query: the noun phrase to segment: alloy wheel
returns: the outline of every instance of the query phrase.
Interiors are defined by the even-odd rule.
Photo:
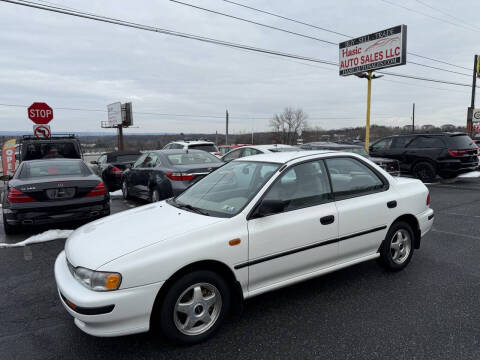
[[[411,251],[412,242],[409,234],[405,229],[400,229],[396,231],[391,240],[390,247],[392,261],[399,265],[404,263],[408,257]]]
[[[222,298],[220,292],[214,285],[207,283],[197,283],[187,288],[179,297],[174,308],[174,324],[180,332],[186,335],[199,335],[204,333],[210,329],[216,322],[221,312],[222,306]]]

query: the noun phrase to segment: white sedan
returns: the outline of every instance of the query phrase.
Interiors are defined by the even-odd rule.
[[[116,336],[158,329],[173,341],[184,343],[194,343],[205,339],[217,330],[229,312],[239,310],[242,300],[273,290],[378,257],[387,269],[397,271],[407,267],[415,250],[420,247],[421,237],[431,229],[434,215],[428,190],[419,180],[393,177],[370,161],[356,154],[336,152],[303,151],[257,155],[230,162],[196,183],[176,198],[143,206],[92,222],[76,230],[68,239],[55,264],[55,276],[61,301],[80,329],[95,336]]]
[[[225,162],[229,162],[233,160],[249,156],[261,154],[275,153],[279,152],[304,151],[301,148],[289,145],[279,144],[272,144],[268,145],[253,145],[243,146],[239,148],[232,150],[221,157],[220,159]]]

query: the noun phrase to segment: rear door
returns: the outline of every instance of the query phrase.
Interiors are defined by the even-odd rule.
[[[330,186],[323,161],[317,160],[296,165],[283,173],[267,191],[262,201],[281,201],[284,205],[284,210],[264,217],[250,219],[248,223],[249,239],[249,291],[254,291],[271,286],[279,282],[284,281],[335,265],[338,255],[338,244],[336,240],[338,233],[338,220],[336,206],[332,200]]]
[[[447,146],[446,144],[440,136],[435,136],[421,135],[412,140],[407,146],[405,153],[405,163],[410,166],[410,171],[415,163],[419,161],[429,161],[435,163],[445,150]]]
[[[376,253],[388,230],[387,226],[397,214],[396,194],[389,187],[388,181],[379,174],[372,168],[360,159],[349,157],[333,157],[325,160],[331,179],[336,207],[338,212],[339,230],[339,254],[341,263],[357,260]]]

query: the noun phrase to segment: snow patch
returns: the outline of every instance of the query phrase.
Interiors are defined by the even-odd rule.
[[[466,173],[458,176],[458,178],[480,178],[480,171],[471,171],[473,172]]]
[[[115,196],[115,198],[119,197],[123,197],[123,194],[121,190],[116,190],[118,191],[110,192],[110,197],[114,198]]]
[[[30,244],[46,242],[59,239],[64,239],[69,237],[74,230],[61,230],[55,229],[57,230],[49,230],[39,234],[34,235],[21,242],[15,243],[0,243],[0,248],[22,247]]]

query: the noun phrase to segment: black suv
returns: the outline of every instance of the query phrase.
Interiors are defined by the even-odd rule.
[[[463,173],[472,171],[478,169],[478,149],[471,138],[467,135],[463,133],[440,133],[436,134],[420,134],[398,135],[382,139],[374,143],[370,147],[370,156],[390,158],[400,161],[400,168],[402,172],[410,173],[425,182],[433,182],[438,174],[444,178],[451,178]]]
[[[49,138],[37,138],[33,136],[25,135],[20,141],[19,158],[19,162],[30,160],[59,158],[82,159],[82,154],[80,141],[73,135],[55,135]]]

